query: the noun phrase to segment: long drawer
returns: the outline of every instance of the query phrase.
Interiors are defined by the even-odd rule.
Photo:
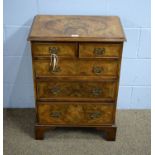
[[[43,101],[51,101],[55,100],[58,101],[70,101],[68,100],[81,101],[87,100],[94,101],[101,100],[114,101],[117,87],[117,82],[113,81],[94,82],[80,81],[40,81],[38,82],[37,83],[37,99]]]
[[[117,76],[118,72],[118,67],[119,62],[116,60],[101,60],[95,61],[97,60],[73,59],[61,59],[61,57],[58,61],[58,63],[54,70],[50,64],[50,60],[34,60],[33,65],[34,63],[34,72],[35,70],[36,77],[40,77],[57,76]]]
[[[110,103],[85,103],[81,103],[73,102],[75,103],[56,102],[58,103],[51,102],[53,103],[47,102],[41,102],[37,104],[38,113],[38,123],[41,124],[50,124],[55,125],[53,124],[60,125],[100,125],[111,124],[113,123],[114,105]]]

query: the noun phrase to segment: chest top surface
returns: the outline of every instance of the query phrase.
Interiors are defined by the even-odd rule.
[[[41,15],[37,15],[34,19],[29,35],[28,40],[33,41],[114,41],[118,42],[123,41],[125,40],[125,36],[123,30],[119,17],[115,16],[61,16]]]

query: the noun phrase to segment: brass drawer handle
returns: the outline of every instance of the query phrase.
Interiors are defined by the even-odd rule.
[[[102,73],[104,69],[102,68],[104,67],[94,66],[92,70],[93,73],[98,74]]]
[[[94,48],[94,52],[93,50],[95,56],[102,56],[105,52],[105,48]]]
[[[49,115],[52,117],[56,118],[60,118],[61,114],[62,113],[58,111],[54,111]]]
[[[52,71],[54,71],[56,66],[58,62],[58,58],[56,54],[51,54],[51,57],[50,66],[52,69]]]
[[[59,49],[58,47],[50,47],[49,50],[50,53],[53,54],[57,54]]]
[[[54,72],[60,72],[61,70],[59,66],[58,65],[58,55],[57,57],[58,48],[56,47],[51,47],[53,48],[49,48],[50,54],[51,52],[51,58],[50,56],[51,59],[50,64],[49,71]]]
[[[53,72],[59,72],[60,71],[60,67],[58,67],[58,56],[56,54],[52,54],[51,52],[51,58],[49,70]]]
[[[50,89],[50,92],[55,95],[59,94],[61,92],[60,88],[56,87],[54,87]]]
[[[98,96],[102,94],[103,92],[104,91],[100,88],[94,88],[92,89],[92,93],[94,96]]]
[[[93,112],[89,114],[89,117],[92,119],[99,118],[101,116],[101,112],[97,111],[95,112]]]

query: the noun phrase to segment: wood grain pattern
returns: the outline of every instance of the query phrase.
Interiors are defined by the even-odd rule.
[[[62,103],[45,103],[47,102],[38,104],[38,110],[39,124],[76,124],[95,125],[112,124],[113,122],[113,106],[112,104],[94,103],[96,104],[82,103],[72,103],[68,104]]]
[[[117,44],[111,43],[112,44],[100,43],[80,43],[79,46],[79,56],[80,58],[85,57],[92,57],[96,58],[109,57],[120,57],[121,55],[121,44]],[[96,52],[99,51],[98,53]]]
[[[59,16],[37,15],[34,20],[28,38],[31,42],[31,45],[33,68],[34,88],[36,105],[36,118],[35,133],[36,139],[43,139],[45,131],[51,128],[60,127],[94,127],[99,130],[104,132],[106,140],[114,141],[116,137],[116,132],[115,119],[120,73],[120,69],[122,56],[123,42],[125,41],[125,37],[119,17],[115,16]],[[49,62],[52,58],[53,62]],[[54,62],[57,62],[55,67]]]
[[[59,58],[57,68],[59,68],[59,70],[57,71],[52,71],[50,68],[50,60],[34,60],[33,63],[35,69],[36,77],[42,77],[59,76],[98,76],[118,76],[117,72],[118,66],[118,61],[116,60],[97,60],[99,61],[93,60],[87,60],[87,61],[83,59],[63,59]]]
[[[54,43],[50,42],[52,43],[33,43],[32,46],[32,52],[33,56],[50,56],[51,54],[51,53],[50,49],[55,48],[56,50],[56,54],[61,57],[75,57],[76,45],[75,43],[56,43],[52,42]]]
[[[77,100],[82,100],[86,99],[89,100],[96,99],[94,100],[103,99],[110,100],[114,100],[116,88],[117,83],[115,82],[110,81],[108,82],[85,82],[87,81],[81,82],[83,81],[77,82],[72,82],[74,81],[66,82],[61,81],[55,82],[50,81],[48,82],[39,82],[37,83],[37,87],[38,93],[37,91],[38,97],[37,95],[38,100],[45,100],[43,101],[55,99],[60,100],[65,100],[63,99],[69,100],[69,98],[76,101]]]
[[[35,41],[97,41],[123,41],[125,40],[125,36],[121,25],[119,17],[115,16],[55,16],[39,15],[35,17],[28,39],[28,40]]]

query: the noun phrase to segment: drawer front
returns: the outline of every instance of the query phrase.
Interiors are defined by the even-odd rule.
[[[100,43],[82,43],[80,44],[79,45],[79,57],[89,57],[87,58],[92,57],[97,58],[112,57],[120,57],[122,49],[122,44],[116,44],[110,43],[112,44]]]
[[[57,66],[56,66],[54,70],[53,68],[50,64],[50,60],[34,60],[34,68],[36,76],[37,77],[56,76],[60,76],[58,75],[65,76],[105,76],[117,76],[118,72],[118,61],[114,61],[108,60],[105,61],[101,60],[96,61],[94,60],[79,60],[81,59],[73,60],[63,59],[59,59]]]
[[[76,44],[72,43],[33,43],[32,46],[32,50],[33,56],[50,56],[51,54],[55,54],[59,56],[66,57],[75,57],[76,48]]]
[[[88,100],[94,101],[99,100],[105,99],[106,100],[114,100],[115,96],[116,89],[117,83],[113,81],[99,82],[87,82],[82,81],[78,82],[70,81],[61,81],[45,82],[39,81],[41,82],[37,82],[37,96],[38,100],[64,100],[62,101],[66,100],[68,101],[69,99],[81,101]]]
[[[44,103],[39,103],[37,104],[38,112],[38,123],[41,124],[48,124],[73,125],[95,125],[112,124],[113,122],[114,105],[110,104],[111,103],[106,104],[100,103],[95,103],[91,104],[85,103],[61,103],[50,103],[42,102]]]

